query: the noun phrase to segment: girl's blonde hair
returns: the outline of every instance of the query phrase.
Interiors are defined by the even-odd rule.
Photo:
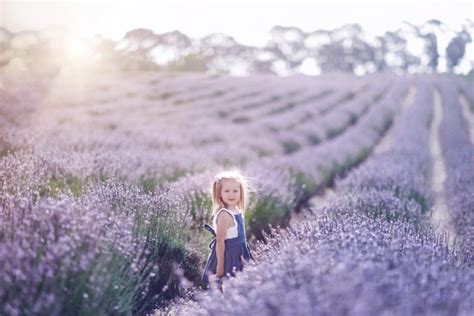
[[[219,172],[214,178],[211,185],[211,192],[212,202],[213,216],[219,209],[227,207],[223,201],[221,196],[222,184],[222,180],[226,179],[230,179],[234,180],[238,182],[240,186],[240,198],[239,202],[237,206],[244,213],[246,208],[248,204],[248,196],[251,189],[250,184],[250,178],[246,177],[241,174],[239,170],[235,169],[236,170],[225,171]]]

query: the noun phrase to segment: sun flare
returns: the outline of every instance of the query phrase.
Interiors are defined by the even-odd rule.
[[[85,61],[91,58],[93,53],[92,49],[88,43],[88,42],[84,40],[79,38],[75,38],[71,36],[66,40],[64,50],[65,48],[65,54],[68,59],[76,61]]]

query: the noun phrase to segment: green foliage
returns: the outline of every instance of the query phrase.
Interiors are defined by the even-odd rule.
[[[4,157],[14,152],[15,150],[11,145],[5,142],[1,139],[0,140],[0,158]]]
[[[57,197],[59,192],[63,191],[67,189],[72,193],[74,197],[79,197],[83,192],[84,187],[84,183],[79,177],[73,176],[66,176],[63,178],[58,179],[54,177],[52,178],[46,183],[39,188],[39,193],[40,197],[49,196],[53,197]]]
[[[347,157],[343,164],[342,168],[342,172],[346,172],[350,170],[352,168],[356,166],[363,161],[369,156],[370,152],[370,148],[363,148],[358,155]]]
[[[220,118],[225,118],[230,114],[225,110],[218,110],[217,112],[217,116]]]
[[[409,199],[413,199],[414,200],[421,206],[421,210],[423,214],[426,214],[427,213],[429,209],[429,205],[428,201],[420,192],[414,191],[410,191],[410,193],[408,196]]]
[[[137,210],[135,214],[134,221],[133,235],[139,240],[145,240],[142,258],[146,263],[143,269],[139,274],[135,273],[136,277],[141,279],[148,278],[150,283],[148,292],[135,291],[135,295],[133,304],[134,308],[134,315],[138,311],[142,311],[151,309],[180,294],[180,277],[177,269],[181,270],[186,278],[197,284],[200,280],[200,270],[201,254],[194,252],[186,247],[186,237],[189,233],[186,226],[177,224],[179,215],[172,212],[163,210],[153,213],[151,217],[145,220],[145,214],[151,210]]]
[[[112,131],[117,129],[118,127],[118,125],[114,123],[109,123],[108,125],[107,123],[107,127],[106,125],[107,129],[108,129]]]
[[[247,123],[251,121],[250,117],[246,116],[238,116],[234,118],[233,117],[232,122],[238,124]]]
[[[189,200],[187,209],[192,218],[192,222],[198,224],[199,226],[204,223],[210,221],[212,214],[211,212],[212,208],[212,201],[210,195],[206,193],[204,194],[195,192]]]
[[[355,125],[358,120],[359,117],[355,113],[351,112],[349,114],[349,121],[347,125],[338,127],[332,127],[328,129],[326,133],[326,137],[327,139],[331,139],[344,132],[349,126],[354,125]]]
[[[1,149],[0,150],[0,158],[4,157],[12,153],[12,150],[9,148],[3,148]]]
[[[145,193],[152,193],[156,188],[158,184],[158,182],[156,178],[154,177],[148,177],[145,175],[141,175],[139,180],[139,184]]]
[[[385,90],[376,95],[373,99],[373,103],[375,103],[382,99],[382,98],[385,94],[387,90],[386,88]]]
[[[170,174],[168,174],[161,178],[159,182],[158,181],[154,181],[155,183],[159,183],[161,187],[165,183],[169,183],[174,182],[183,177],[187,175],[187,170],[179,168],[175,168]]]
[[[338,128],[330,127],[332,128],[328,128],[328,130],[326,132],[326,137],[327,139],[331,139],[335,137],[343,131],[343,128]]]
[[[346,94],[337,102],[341,103],[352,100],[356,95],[356,93],[354,92],[350,92]]]
[[[350,125],[354,125],[357,121],[358,120],[358,116],[355,113],[351,112],[350,114],[350,118],[349,123]]]
[[[295,141],[293,140],[285,140],[287,141],[282,141],[281,144],[283,147],[285,155],[286,154],[290,154],[297,151],[301,148],[301,145]]]
[[[175,94],[171,92],[161,92],[163,93],[153,94],[147,95],[147,99],[152,100],[166,100],[170,98]]]
[[[381,218],[388,222],[402,221],[411,223],[416,230],[426,229],[427,223],[424,218],[414,216],[407,207],[393,207],[392,203],[383,198],[373,198],[371,199],[358,199],[355,205],[351,207],[350,211],[356,210],[363,213],[371,218]],[[394,193],[394,197],[398,199],[414,199],[421,205],[422,213],[426,213],[427,208],[423,210],[423,207],[426,207],[426,201],[419,193],[415,192],[410,193],[408,196],[403,196],[400,192],[400,188],[393,188],[386,188]],[[384,190],[379,188],[376,194],[383,194]]]
[[[294,102],[288,102],[287,104],[283,106],[272,110],[268,112],[268,115],[273,115],[277,114],[290,110],[296,106],[298,104]]]
[[[316,193],[320,186],[321,185],[317,183],[309,176],[308,176],[301,172],[296,172],[292,171],[293,176],[295,180],[295,183],[297,187],[302,189],[302,194],[301,199],[303,200],[307,200],[313,195]]]
[[[61,314],[67,315],[72,314],[101,315],[124,314],[128,315],[140,313],[150,310],[181,293],[179,269],[185,277],[196,285],[200,282],[201,264],[203,260],[203,253],[189,249],[186,244],[189,233],[184,225],[178,225],[178,214],[165,210],[158,212],[138,207],[132,210],[133,224],[132,234],[137,243],[137,247],[131,255],[125,255],[111,245],[99,253],[85,271],[71,273],[54,281],[54,286],[60,289],[66,289],[69,293],[67,302],[61,302]],[[52,178],[40,188],[40,196],[56,196],[61,191],[69,189],[76,197],[81,194],[86,180],[105,181],[105,177],[101,176],[91,177],[82,181],[78,177],[69,176],[62,179]],[[153,192],[157,182],[155,178],[142,177],[141,186],[147,194]],[[195,206],[206,207],[210,205],[210,199],[197,197],[195,201]],[[112,202],[113,209],[120,212],[122,207],[121,201]],[[102,280],[98,289],[93,287],[94,281],[98,279]],[[133,258],[140,259],[135,262]]]
[[[270,156],[274,153],[273,152],[266,150],[263,149],[259,147],[255,147],[257,148],[253,148],[257,154],[258,156],[259,157],[263,157]]]
[[[407,195],[406,191],[401,187],[392,183],[387,182],[387,184],[383,185],[378,185],[377,190],[381,192],[386,191],[391,191],[396,198],[403,199],[414,200],[421,208],[421,212],[426,215],[430,208],[430,204],[428,200],[422,193],[415,190],[410,189]],[[359,187],[365,189],[374,189],[373,185],[366,184]]]
[[[245,218],[247,230],[246,232],[248,236],[254,236],[261,241],[264,237],[262,230],[268,233],[270,232],[270,225],[274,226],[286,226],[289,221],[291,209],[289,206],[278,204],[274,197],[266,196],[258,200],[254,207],[248,209],[245,214]]]
[[[365,214],[370,218],[382,218],[388,222],[392,222],[400,220],[407,220],[410,218],[400,212],[397,212],[397,210],[394,210],[385,204],[384,204],[382,199],[379,199],[376,204],[373,200],[362,200],[358,202],[360,202],[357,206],[357,210]]]
[[[455,74],[455,75],[460,77],[468,81],[474,81],[474,68],[471,67],[470,71],[466,74]]]
[[[207,72],[207,61],[205,57],[199,54],[190,54],[183,56],[175,62],[168,65],[168,71],[174,71],[178,72],[182,71],[191,72]]]
[[[388,129],[391,125],[393,121],[394,118],[393,115],[387,115],[386,117],[385,115],[384,121],[381,127],[374,125],[373,126],[374,130],[375,130],[381,135],[383,135]]]
[[[320,186],[331,186],[336,176],[339,175],[343,176],[347,172],[361,162],[367,158],[370,153],[370,149],[364,148],[358,155],[346,157],[346,159],[341,163],[334,161],[333,162],[330,168],[319,168],[319,171],[322,176],[322,181]]]
[[[313,133],[310,133],[306,135],[306,137],[311,145],[319,145],[317,144],[321,143],[321,139],[317,134]]]
[[[122,314],[131,314],[133,306],[133,301],[139,286],[139,278],[131,268],[131,259],[123,256],[119,254],[112,249],[108,249],[98,254],[94,259],[92,264],[85,270],[76,275],[71,272],[69,276],[63,280],[57,280],[57,288],[66,289],[70,294],[67,301],[61,305],[61,315],[87,315],[92,314],[99,315]],[[100,291],[92,287],[98,278],[101,280]]]

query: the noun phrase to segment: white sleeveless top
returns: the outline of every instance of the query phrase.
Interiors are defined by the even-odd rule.
[[[228,239],[238,237],[238,225],[237,220],[236,220],[234,215],[235,215],[232,211],[224,208],[222,208],[214,215],[213,222],[213,223],[215,231],[217,231],[217,217],[220,212],[225,211],[230,214],[231,214],[234,221],[234,226],[228,228],[227,230],[225,239]],[[241,213],[242,215],[243,217],[243,213]]]

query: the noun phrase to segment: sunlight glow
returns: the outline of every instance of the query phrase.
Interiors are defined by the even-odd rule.
[[[88,43],[84,40],[79,38],[70,37],[66,40],[65,47],[65,53],[67,58],[74,61],[80,61],[84,62],[85,61],[92,56],[93,52],[91,48]]]

